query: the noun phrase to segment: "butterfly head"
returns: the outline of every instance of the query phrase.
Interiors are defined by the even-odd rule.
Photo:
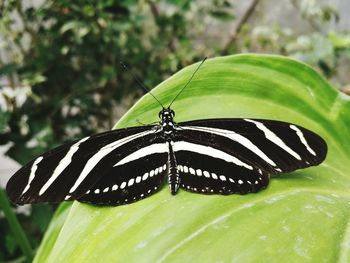
[[[161,126],[162,124],[163,129],[165,132],[173,130],[173,127],[174,123],[173,119],[175,115],[175,113],[172,109],[168,108],[163,108],[159,113],[159,117],[161,121]]]
[[[159,113],[159,118],[163,121],[170,120],[172,121],[175,115],[175,113],[172,109],[168,108],[163,108]]]

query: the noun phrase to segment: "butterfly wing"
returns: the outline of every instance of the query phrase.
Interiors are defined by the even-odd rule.
[[[285,172],[320,164],[325,158],[327,150],[326,142],[318,135],[306,129],[296,125],[278,121],[247,119],[214,119],[212,120],[202,120],[179,123],[174,143],[174,148],[183,188],[191,191],[207,193],[222,193],[222,194],[255,192],[267,186],[270,175]]]
[[[78,199],[79,201],[99,205],[113,205],[113,206],[131,203],[147,197],[158,191],[164,182],[164,180],[167,170],[168,147],[162,138],[160,137],[153,140],[152,144],[143,147],[138,150],[133,152],[118,162],[115,163],[108,173],[99,179],[87,193]]]
[[[159,133],[154,126],[144,126],[117,130],[98,134],[70,143],[61,146],[41,155],[24,166],[11,177],[6,188],[8,194],[13,203],[20,204],[46,202],[60,202],[66,200],[74,200],[80,198],[102,178],[108,177],[111,172],[115,172],[114,165],[127,156],[146,146],[152,145],[159,137]]]
[[[183,129],[179,131],[174,139],[173,147],[177,164],[177,168],[180,178],[180,186],[188,191],[209,194],[229,194],[238,193],[243,194],[251,192],[256,192],[266,187],[269,181],[269,173],[262,169],[254,163],[254,159],[244,159],[241,155],[236,153],[232,147],[232,143],[228,143],[220,140],[220,136],[212,133],[200,131],[188,130]]]

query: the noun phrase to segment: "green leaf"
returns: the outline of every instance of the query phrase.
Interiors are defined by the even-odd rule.
[[[272,179],[268,189],[255,194],[223,196],[209,196],[189,193],[182,190],[175,196],[171,195],[167,187],[150,197],[130,205],[115,207],[100,207],[74,202],[66,219],[53,220],[37,255],[36,262],[241,262],[297,262],[348,262],[350,258],[349,245],[350,239],[349,220],[350,195],[348,190],[350,186],[349,170],[350,152],[349,142],[350,134],[350,99],[334,89],[312,69],[306,65],[284,57],[259,55],[239,55],[209,59],[173,105],[176,115],[176,121],[221,117],[242,117],[276,119],[299,124],[318,133],[327,141],[329,149],[326,161],[319,166],[290,173]],[[120,121],[116,127],[137,126],[137,119],[145,123],[156,121],[160,108],[150,95],[145,95]],[[159,85],[153,92],[164,104],[168,104],[190,77],[197,65],[192,65],[182,70]]]
[[[220,10],[212,10],[210,13],[211,16],[221,20],[224,21],[229,21],[235,19],[235,16],[226,11]]]
[[[48,226],[52,216],[52,208],[50,205],[46,204],[41,204],[34,206],[32,209],[32,216],[34,220],[38,225],[41,232],[44,233],[46,230]]]
[[[45,262],[47,255],[45,250],[49,247],[52,248],[54,245],[62,227],[65,221],[70,210],[71,204],[70,202],[66,202],[59,206],[59,207],[56,211],[53,217],[52,223],[50,225],[44,237],[42,244],[46,244],[40,246],[37,254],[35,258],[36,263],[37,262]]]
[[[70,21],[66,23],[60,28],[60,33],[63,34],[68,31],[73,30],[75,30],[80,27],[81,23],[74,21]]]
[[[350,35],[348,34],[339,34],[333,31],[331,31],[330,33],[329,31],[328,37],[330,41],[334,47],[334,48],[343,49],[349,49],[350,47]]]
[[[15,237],[14,238],[13,234],[7,234],[5,238],[6,242],[6,246],[7,250],[10,254],[13,254],[15,250],[17,247],[17,243]]]
[[[11,115],[11,114],[12,113],[8,112],[3,111],[0,107],[0,133],[2,133],[5,129],[6,128]]]
[[[0,76],[9,75],[13,73],[17,70],[17,65],[14,63],[10,63],[0,67]]]

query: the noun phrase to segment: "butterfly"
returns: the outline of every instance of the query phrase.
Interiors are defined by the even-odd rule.
[[[160,121],[156,124],[119,129],[93,135],[55,148],[39,156],[25,165],[10,178],[6,188],[9,198],[16,204],[48,202],[53,203],[72,200],[99,205],[115,206],[132,203],[149,196],[160,190],[167,181],[171,194],[175,195],[180,188],[194,193],[227,195],[236,193],[243,194],[260,191],[268,186],[271,176],[317,165],[325,159],[327,152],[327,144],[320,136],[309,130],[294,124],[274,120],[231,118],[196,120],[178,123],[174,122],[175,112],[170,108],[173,102],[190,82],[197,71],[206,59],[204,59],[186,84],[175,97],[168,107],[164,107],[156,97],[149,91],[152,96],[158,101],[162,108],[159,114]],[[142,86],[143,84],[134,76],[136,81]]]

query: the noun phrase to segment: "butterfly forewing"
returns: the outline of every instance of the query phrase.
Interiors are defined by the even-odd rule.
[[[69,143],[54,149],[38,157],[19,170],[10,180],[7,185],[7,192],[11,200],[15,203],[19,204],[45,202],[58,202],[75,199],[83,195],[102,177],[112,168],[114,164],[129,154],[153,142],[156,137],[156,131],[153,126],[138,127],[123,129],[97,134],[72,143]]]
[[[251,162],[254,167],[258,167],[271,174],[285,172],[289,172],[298,169],[316,165],[322,162],[325,158],[327,150],[327,146],[324,140],[316,134],[306,129],[296,125],[278,121],[249,119],[214,119],[212,120],[202,120],[180,123],[179,133],[183,131],[192,131],[195,139],[205,141],[205,144],[221,149],[228,153]],[[188,137],[192,135],[185,134]]]

